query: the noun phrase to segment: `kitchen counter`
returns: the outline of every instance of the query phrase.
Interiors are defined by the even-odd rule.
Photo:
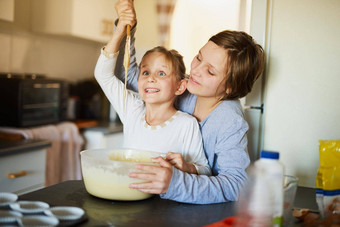
[[[0,138],[0,159],[2,155],[3,156],[11,154],[11,155],[14,154],[26,152],[34,150],[38,150],[44,148],[50,147],[51,146],[51,142],[47,140],[29,139],[24,139],[16,140]]]
[[[121,122],[119,121],[116,121],[112,122],[99,122],[94,126],[80,128],[85,131],[93,131],[100,132],[106,135],[106,134],[110,134],[120,132],[124,131],[123,130],[123,126]]]
[[[42,188],[45,184],[46,168],[46,150],[51,146],[51,142],[47,140],[35,139],[24,139],[23,137],[16,135],[5,135],[3,132],[0,139],[0,191],[12,192],[17,194],[21,194]]]
[[[37,200],[46,202],[51,206],[75,206],[83,208],[87,215],[76,226],[171,226],[202,226],[223,220],[227,217],[235,215],[236,202],[202,205],[197,205],[174,202],[174,201],[160,199],[158,195],[145,200],[129,202],[119,201],[112,201],[97,198],[88,194],[84,186],[83,181],[66,181],[59,184],[55,185],[33,192],[19,196],[19,200]],[[315,201],[315,189],[302,187],[299,187],[294,205],[294,207],[317,209]],[[292,225],[295,226],[301,226],[300,222]]]
[[[85,148],[86,149],[111,148],[109,149],[122,148],[123,146],[124,137],[123,132],[123,126],[121,122],[119,121],[114,121],[110,122],[100,122],[95,126],[83,128],[81,130],[83,136],[86,141]]]

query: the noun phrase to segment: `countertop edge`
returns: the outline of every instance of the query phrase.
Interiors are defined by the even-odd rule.
[[[106,135],[115,133],[119,132],[123,132],[123,124],[120,122],[100,122],[98,125],[90,127],[82,128],[81,130],[84,132],[89,131],[96,132],[100,132]]]
[[[37,140],[25,139],[27,140],[18,141],[18,143],[14,145],[6,147],[7,148],[0,148],[0,157],[26,152],[29,152],[35,150],[39,150],[45,148],[47,148],[51,146],[51,142],[47,140]]]

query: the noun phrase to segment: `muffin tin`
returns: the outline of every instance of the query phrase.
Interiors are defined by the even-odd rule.
[[[59,219],[60,220],[67,220],[67,221],[80,219],[84,214],[85,213],[83,209],[77,207],[63,206],[56,206],[58,207],[53,207],[48,210],[44,211],[45,214],[49,216],[53,216]]]
[[[4,210],[0,210],[0,223],[10,223],[15,222],[19,219],[23,217],[23,214],[19,213],[21,212],[14,211]]]
[[[48,216],[40,215],[33,215],[31,216],[25,216],[22,218],[18,220],[19,226],[56,226],[59,224],[59,220],[57,218]]]
[[[19,226],[70,226],[82,222],[87,219],[84,210],[80,208],[76,207],[68,206],[58,206],[50,207],[49,204],[41,201],[18,201],[18,196],[15,194],[7,192],[0,192],[0,226],[4,225]]]
[[[13,203],[9,205],[11,209],[22,213],[25,214],[40,213],[49,208],[49,206],[47,203],[38,201],[17,201],[19,202]]]
[[[4,207],[10,204],[11,203],[16,202],[18,198],[18,196],[16,194],[7,192],[0,192],[0,207]]]

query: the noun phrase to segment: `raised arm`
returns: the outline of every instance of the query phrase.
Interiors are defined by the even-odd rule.
[[[131,4],[132,4],[130,0],[124,0],[122,4],[119,23],[118,22],[116,28],[113,33],[112,37],[102,51],[101,49],[101,54],[97,62],[94,75],[99,84],[103,90],[105,94],[119,115],[121,120],[124,122],[125,118],[124,113],[124,105],[129,106],[129,103],[133,103],[134,98],[134,94],[128,91],[128,97],[125,103],[123,98],[124,90],[124,86],[121,81],[117,79],[114,75],[115,67],[120,67],[120,65],[116,64],[118,52],[120,44],[125,36],[126,30],[127,25],[134,26],[136,22],[136,18],[133,10],[131,10]]]
[[[112,54],[116,53],[119,49],[120,46],[123,42],[125,46],[126,33],[126,29],[127,25],[130,25],[131,27],[135,27],[137,21],[136,20],[136,15],[133,6],[133,1],[131,0],[118,0],[116,7],[116,11],[119,4],[119,11],[117,11],[119,20],[118,19],[117,25],[114,30],[112,37],[105,47],[104,49],[107,53]]]
[[[139,73],[139,69],[136,60],[135,41],[136,23],[136,19],[135,17],[135,22],[133,26],[131,26],[131,31],[130,36],[131,34],[130,57],[130,64],[128,72],[127,81],[127,88],[137,92],[137,82]],[[119,46],[118,45],[119,53],[117,60],[117,66],[114,73],[121,81],[124,81],[125,75],[125,69],[123,66],[124,56],[124,52],[126,40],[126,34],[124,33]],[[119,18],[123,16],[126,9],[131,10],[134,14],[136,16],[133,1],[119,0],[115,6],[118,17]],[[119,25],[119,20],[120,19],[116,20],[114,30],[117,30]]]

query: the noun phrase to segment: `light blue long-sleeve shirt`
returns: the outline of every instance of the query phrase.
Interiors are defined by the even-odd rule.
[[[246,169],[249,165],[250,161],[247,151],[247,137],[248,125],[244,118],[242,107],[239,100],[224,101],[213,110],[204,120],[199,123],[203,139],[203,144],[205,153],[212,171],[212,176],[189,174],[173,168],[173,175],[167,193],[160,195],[161,198],[173,200],[180,202],[202,204],[217,203],[231,201],[237,201],[239,193],[247,178]],[[139,70],[135,56],[134,39],[135,27],[131,32],[131,61],[128,76],[128,87],[133,90],[137,91],[137,81]],[[185,92],[178,100],[178,106],[179,110],[192,114],[196,103],[196,95]],[[120,56],[118,57],[115,75],[123,80],[125,71],[123,67],[124,49],[125,44],[123,41],[120,46]]]

